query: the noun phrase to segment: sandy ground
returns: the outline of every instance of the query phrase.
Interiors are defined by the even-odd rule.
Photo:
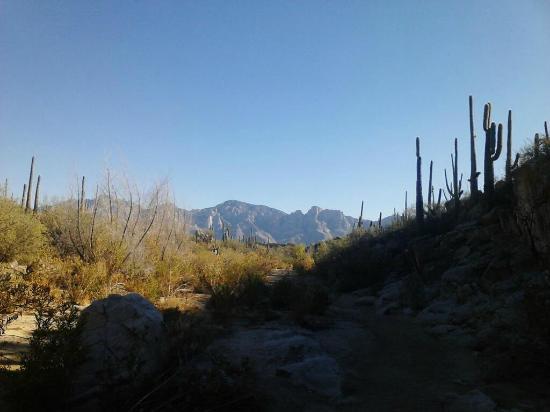
[[[0,335],[0,367],[6,368],[12,370],[19,369],[21,354],[25,352],[28,348],[29,343],[29,339],[35,327],[35,319],[33,314],[23,314],[9,324],[5,334]]]

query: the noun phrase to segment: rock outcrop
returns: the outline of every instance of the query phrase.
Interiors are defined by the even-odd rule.
[[[75,399],[86,400],[100,394],[106,390],[115,391],[137,386],[146,378],[160,371],[168,353],[168,340],[162,315],[149,301],[137,294],[132,293],[124,296],[114,295],[94,302],[82,312],[83,326],[81,341],[85,350],[86,360],[77,372],[75,379]]]

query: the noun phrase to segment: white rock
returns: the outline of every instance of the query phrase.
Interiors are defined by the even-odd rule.
[[[85,321],[81,337],[81,341],[86,351],[86,360],[77,372],[75,380],[76,395],[93,392],[102,385],[120,384],[124,382],[139,384],[142,379],[159,371],[164,365],[164,361],[168,352],[168,339],[164,324],[162,314],[148,301],[138,294],[132,293],[124,296],[113,295],[101,300],[95,301],[81,313]]]

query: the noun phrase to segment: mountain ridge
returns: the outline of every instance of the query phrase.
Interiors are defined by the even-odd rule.
[[[191,217],[191,230],[203,230],[213,227],[217,238],[221,238],[224,225],[230,227],[231,237],[240,238],[244,236],[256,236],[259,242],[284,243],[301,243],[310,244],[346,235],[351,232],[358,219],[350,216],[346,216],[342,211],[333,209],[324,209],[318,206],[312,206],[304,213],[301,209],[289,213],[264,205],[258,205],[237,200],[227,200],[217,205],[201,209],[193,209],[184,211]],[[384,226],[391,216],[383,219]],[[365,224],[370,224],[370,220],[364,220]]]

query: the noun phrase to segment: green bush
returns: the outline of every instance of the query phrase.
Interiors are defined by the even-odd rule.
[[[13,201],[5,199],[0,199],[0,262],[7,262],[15,260],[25,264],[29,264],[35,261],[39,256],[45,244],[44,227],[36,217],[31,213],[25,213],[23,209]]]
[[[312,256],[307,252],[304,245],[300,244],[301,245],[295,245],[291,247],[290,253],[292,260],[292,265],[295,270],[300,273],[308,272],[312,269],[314,265],[314,261]]]
[[[19,277],[9,273],[2,273],[0,276],[0,314],[5,314],[14,312],[24,306],[28,298],[28,284]]]
[[[29,290],[31,298],[28,303],[28,308],[34,308],[37,327],[31,336],[29,350],[23,355],[21,369],[15,376],[8,398],[17,410],[58,410],[62,409],[64,402],[70,397],[72,388],[71,378],[74,372],[84,359],[85,354],[80,341],[79,336],[82,325],[79,318],[79,313],[73,302],[64,300],[58,301],[53,298],[48,287],[31,284]]]

